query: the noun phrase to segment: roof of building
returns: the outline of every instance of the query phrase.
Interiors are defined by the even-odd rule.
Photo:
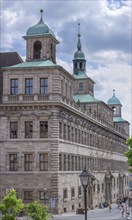
[[[113,122],[125,122],[127,120],[125,120],[121,117],[115,117],[117,116],[113,117]]]
[[[32,26],[27,30],[26,35],[29,36],[41,35],[45,35],[50,34],[55,38],[55,34],[53,32],[43,21],[42,15],[43,11],[44,10],[40,10],[41,14],[41,16],[40,21],[36,24]]]
[[[87,75],[84,71],[80,72],[82,71],[78,72],[78,74],[73,74],[73,76],[77,79],[84,79],[89,77]]]
[[[113,90],[113,94],[112,98],[109,99],[107,103],[109,105],[115,105],[120,104],[121,106],[121,103],[119,99],[115,96],[115,90]]]
[[[33,67],[31,68],[44,67],[51,67],[58,66],[58,65],[54,63],[50,60],[47,60],[43,61],[37,61],[25,62],[9,67],[12,68],[28,68]]]
[[[74,95],[73,98],[75,102],[79,102],[78,101],[81,103],[85,103],[94,102],[99,102],[101,101],[97,99],[92,96],[93,95],[87,94],[77,94],[79,95]]]
[[[10,66],[21,63],[24,61],[22,59],[17,52],[1,52],[0,55],[0,67],[5,67]]]

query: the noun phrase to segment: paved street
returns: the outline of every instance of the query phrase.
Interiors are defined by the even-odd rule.
[[[122,218],[121,219],[121,214],[119,209],[117,209],[117,205],[116,204],[112,204],[112,209],[109,213],[109,209],[107,208],[101,209],[97,209],[99,208],[92,210],[88,211],[87,220],[126,220]],[[66,214],[58,215],[54,216],[54,220],[84,220],[84,215],[82,214],[68,213],[64,213]]]

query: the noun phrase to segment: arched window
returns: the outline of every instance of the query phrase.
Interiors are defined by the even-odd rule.
[[[77,69],[77,63],[75,63],[74,66],[75,69]]]
[[[82,63],[80,63],[80,69],[82,69]]]
[[[112,106],[113,114],[116,115],[116,107],[114,106]]]
[[[40,41],[36,41],[34,44],[34,48],[32,49],[34,49],[33,54],[33,59],[40,59],[41,57],[41,52],[42,46]]]

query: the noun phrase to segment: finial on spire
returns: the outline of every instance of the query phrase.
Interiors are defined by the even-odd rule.
[[[40,9],[41,17],[42,19],[42,13],[45,11],[42,9]]]
[[[80,37],[80,23],[78,23],[78,34]]]
[[[113,96],[115,96],[115,89],[113,89]]]
[[[77,49],[80,50],[81,50],[81,46],[80,37],[81,36],[80,31],[80,23],[78,23],[78,40]]]

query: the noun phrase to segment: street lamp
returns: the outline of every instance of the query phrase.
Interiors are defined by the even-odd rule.
[[[91,175],[87,170],[86,172],[86,168],[84,168],[83,172],[79,175],[81,183],[83,187],[84,191],[84,198],[85,212],[85,220],[87,220],[87,188],[89,184],[91,176]]]

